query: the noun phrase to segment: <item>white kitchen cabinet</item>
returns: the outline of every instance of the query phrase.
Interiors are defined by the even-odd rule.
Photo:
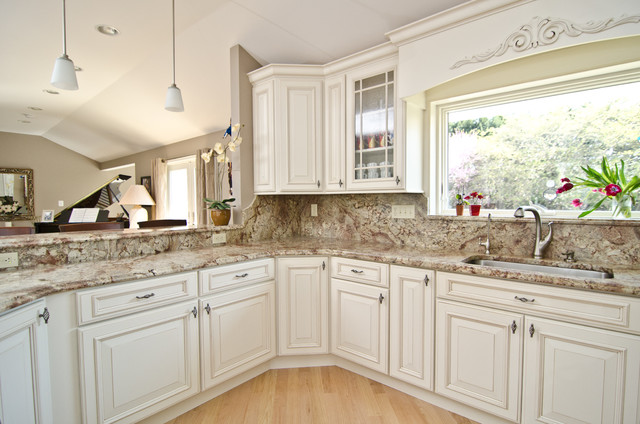
[[[434,300],[434,272],[422,269],[394,266],[390,266],[390,332],[389,372],[391,376],[429,390],[433,389]]]
[[[329,284],[328,257],[298,257],[296,258],[277,258],[278,304],[278,355],[321,354],[329,353],[328,288]]]
[[[436,379],[436,392],[501,417],[517,422],[519,418],[520,406],[521,366],[524,317],[520,314],[467,305],[447,302],[438,300],[437,304]]]
[[[328,192],[341,192],[346,190],[346,108],[345,77],[344,73],[336,76],[327,77],[324,86],[324,162],[325,190]]]
[[[201,322],[200,342],[202,361],[202,386],[204,390],[256,366],[276,356],[275,337],[276,332],[275,321],[275,281],[270,281],[228,290],[200,298]]]
[[[80,368],[84,423],[134,423],[179,401],[186,399],[199,392],[198,332],[197,307],[195,299],[89,325],[79,328]]]
[[[592,423],[631,424],[639,422],[638,407],[640,403],[639,393],[640,357],[640,339],[634,336],[539,318],[526,318],[523,407],[522,423]]]
[[[272,193],[276,191],[276,158],[275,135],[275,109],[274,80],[269,80],[255,85],[253,88],[253,152],[254,193]]]
[[[0,423],[36,423],[40,424],[53,423],[50,388],[48,345],[45,315],[49,315],[43,299],[4,314],[0,318]]]

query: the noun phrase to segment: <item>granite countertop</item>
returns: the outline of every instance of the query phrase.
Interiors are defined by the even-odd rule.
[[[443,271],[506,279],[622,295],[640,297],[640,268],[605,268],[614,273],[614,278],[604,280],[563,277],[543,273],[508,270],[468,264],[461,262],[470,254],[436,251],[427,251],[414,248],[385,244],[366,243],[340,240],[308,238],[295,238],[278,241],[266,241],[247,244],[230,244],[200,249],[176,251],[132,258],[91,262],[57,266],[48,265],[0,274],[0,313],[42,297],[61,292],[182,272],[266,257],[308,255],[337,256]],[[592,265],[577,262],[570,266],[586,269],[603,269]],[[569,266],[565,263],[552,262],[559,266]],[[537,261],[542,264],[551,261]],[[494,256],[495,259],[506,259]]]

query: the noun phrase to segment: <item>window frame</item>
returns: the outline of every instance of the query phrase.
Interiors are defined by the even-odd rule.
[[[197,226],[196,199],[196,161],[197,159],[195,155],[190,155],[188,156],[167,160],[167,189],[166,204],[167,216],[170,212],[171,197],[170,186],[170,173],[171,169],[186,169],[187,173],[187,197],[189,201],[187,207],[187,224],[190,225]]]
[[[429,102],[431,128],[430,133],[431,144],[429,149],[434,157],[430,162],[432,166],[428,170],[427,182],[431,189],[429,194],[430,214],[437,215],[455,215],[455,208],[445,208],[446,190],[448,183],[448,125],[447,114],[452,111],[545,97],[628,83],[640,82],[640,61],[628,64],[604,68],[498,88]],[[583,211],[569,210],[554,210],[544,211],[540,210],[540,215],[557,218],[574,219]],[[489,212],[494,216],[513,216],[513,209],[483,209],[484,212]],[[583,219],[612,219],[611,213],[606,211],[595,211]],[[633,211],[631,219],[640,219],[640,212]]]

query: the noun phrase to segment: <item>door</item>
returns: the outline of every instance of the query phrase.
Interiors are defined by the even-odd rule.
[[[325,257],[303,257],[299,258],[278,258],[277,262],[278,276],[278,339],[280,355],[317,354],[328,353],[328,274],[327,265],[329,260]]]
[[[280,175],[279,188],[281,192],[317,192],[322,191],[322,86],[321,80],[307,79],[283,79],[278,81],[279,92],[276,108],[277,112],[276,137],[280,151],[277,156],[281,161],[278,166]]]
[[[345,176],[346,168],[346,148],[345,139],[346,135],[345,86],[345,75],[326,78],[325,83],[324,126],[324,171],[326,182],[326,191],[335,192],[345,191],[346,187],[346,180]]]
[[[434,272],[422,269],[394,266],[390,268],[390,375],[394,377],[429,390],[433,390],[433,371],[434,303]]]
[[[388,373],[387,355],[388,343],[387,339],[388,329],[388,289],[335,279],[331,279],[331,327],[332,353],[350,360],[354,362],[383,373]]]
[[[198,340],[198,326],[196,302],[190,301],[91,325],[79,329],[81,383],[83,394],[84,423],[134,423],[179,401],[190,397],[199,391]]]
[[[513,421],[519,421],[519,410],[523,322],[523,315],[451,302],[437,301],[436,376],[436,392],[474,407]]]
[[[0,423],[52,423],[52,410],[51,405],[48,348],[46,322],[40,315],[44,313],[45,307],[45,301],[39,301],[10,312],[0,317]]]
[[[523,423],[530,423],[637,423],[639,419],[638,412],[640,368],[640,339],[635,336],[537,318],[527,318],[526,322],[523,406]]]
[[[207,297],[200,300],[202,314],[201,321],[202,386],[204,390],[256,366],[276,356],[275,341],[275,283],[271,281],[238,289],[234,289]]]
[[[268,81],[256,85],[253,89],[253,141],[254,173],[254,193],[274,193],[276,189],[276,163],[274,113],[274,81]]]

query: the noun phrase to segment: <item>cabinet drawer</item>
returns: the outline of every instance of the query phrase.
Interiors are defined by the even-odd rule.
[[[197,276],[196,272],[185,273],[154,278],[110,286],[78,291],[76,295],[78,314],[78,324],[80,325],[150,309],[155,307],[197,297]]]
[[[387,264],[351,259],[331,257],[331,274],[333,278],[379,286],[384,287],[389,287],[389,268]]]
[[[438,297],[513,310],[532,315],[544,316],[571,322],[609,328],[636,333],[640,333],[640,299],[601,293],[595,293],[574,289],[544,286],[536,284],[479,277],[449,273],[437,273],[437,291]]]
[[[203,295],[228,289],[235,286],[240,286],[251,283],[255,283],[274,279],[275,273],[274,259],[270,258],[244,262],[234,264],[221,266],[199,271],[199,279],[200,295]]]

